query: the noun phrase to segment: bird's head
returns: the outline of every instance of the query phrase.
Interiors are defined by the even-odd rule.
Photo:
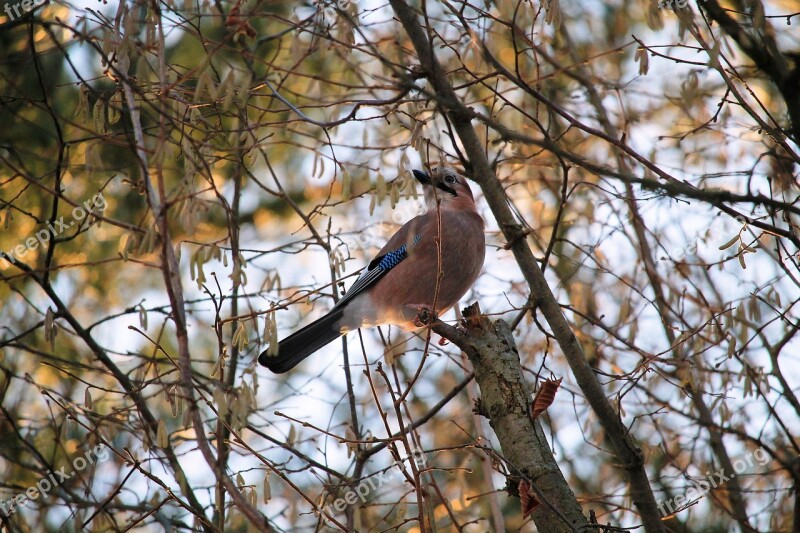
[[[455,169],[445,166],[435,166],[430,168],[429,174],[419,170],[413,170],[414,177],[423,185],[425,201],[428,209],[436,209],[438,199],[441,209],[468,209],[475,210],[475,203],[473,195],[466,178],[458,173]]]

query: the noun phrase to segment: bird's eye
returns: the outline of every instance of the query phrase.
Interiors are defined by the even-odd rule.
[[[456,183],[456,177],[452,175],[449,174],[445,176],[445,181],[446,183],[451,185]]]

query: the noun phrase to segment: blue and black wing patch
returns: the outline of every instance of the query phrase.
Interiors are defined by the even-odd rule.
[[[389,271],[400,263],[409,256],[409,249],[407,244],[404,244],[397,249],[375,258],[368,265],[367,270],[363,272],[347,292],[337,303],[333,309],[340,307],[350,300],[370,287]],[[421,234],[417,234],[412,241],[411,246],[411,250],[417,246],[422,238]]]
[[[386,271],[392,269],[409,255],[406,244],[404,244],[396,250],[375,258],[371,261],[367,268],[370,272],[373,268],[378,267]],[[412,244],[412,247],[416,247],[421,239],[421,235],[419,234],[414,237]]]

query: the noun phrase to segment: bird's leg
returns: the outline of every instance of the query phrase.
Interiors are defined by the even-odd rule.
[[[437,317],[430,306],[426,304],[406,304],[404,308],[411,311],[416,311],[412,321],[416,327],[422,327],[429,324],[434,321]]]

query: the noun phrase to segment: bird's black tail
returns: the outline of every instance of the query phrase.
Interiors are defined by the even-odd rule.
[[[258,359],[259,363],[274,373],[279,374],[286,372],[298,364],[313,353],[341,336],[340,329],[337,323],[343,314],[343,309],[336,309],[312,323],[307,325],[301,329],[280,342],[277,355],[271,356],[265,351],[261,353]]]

